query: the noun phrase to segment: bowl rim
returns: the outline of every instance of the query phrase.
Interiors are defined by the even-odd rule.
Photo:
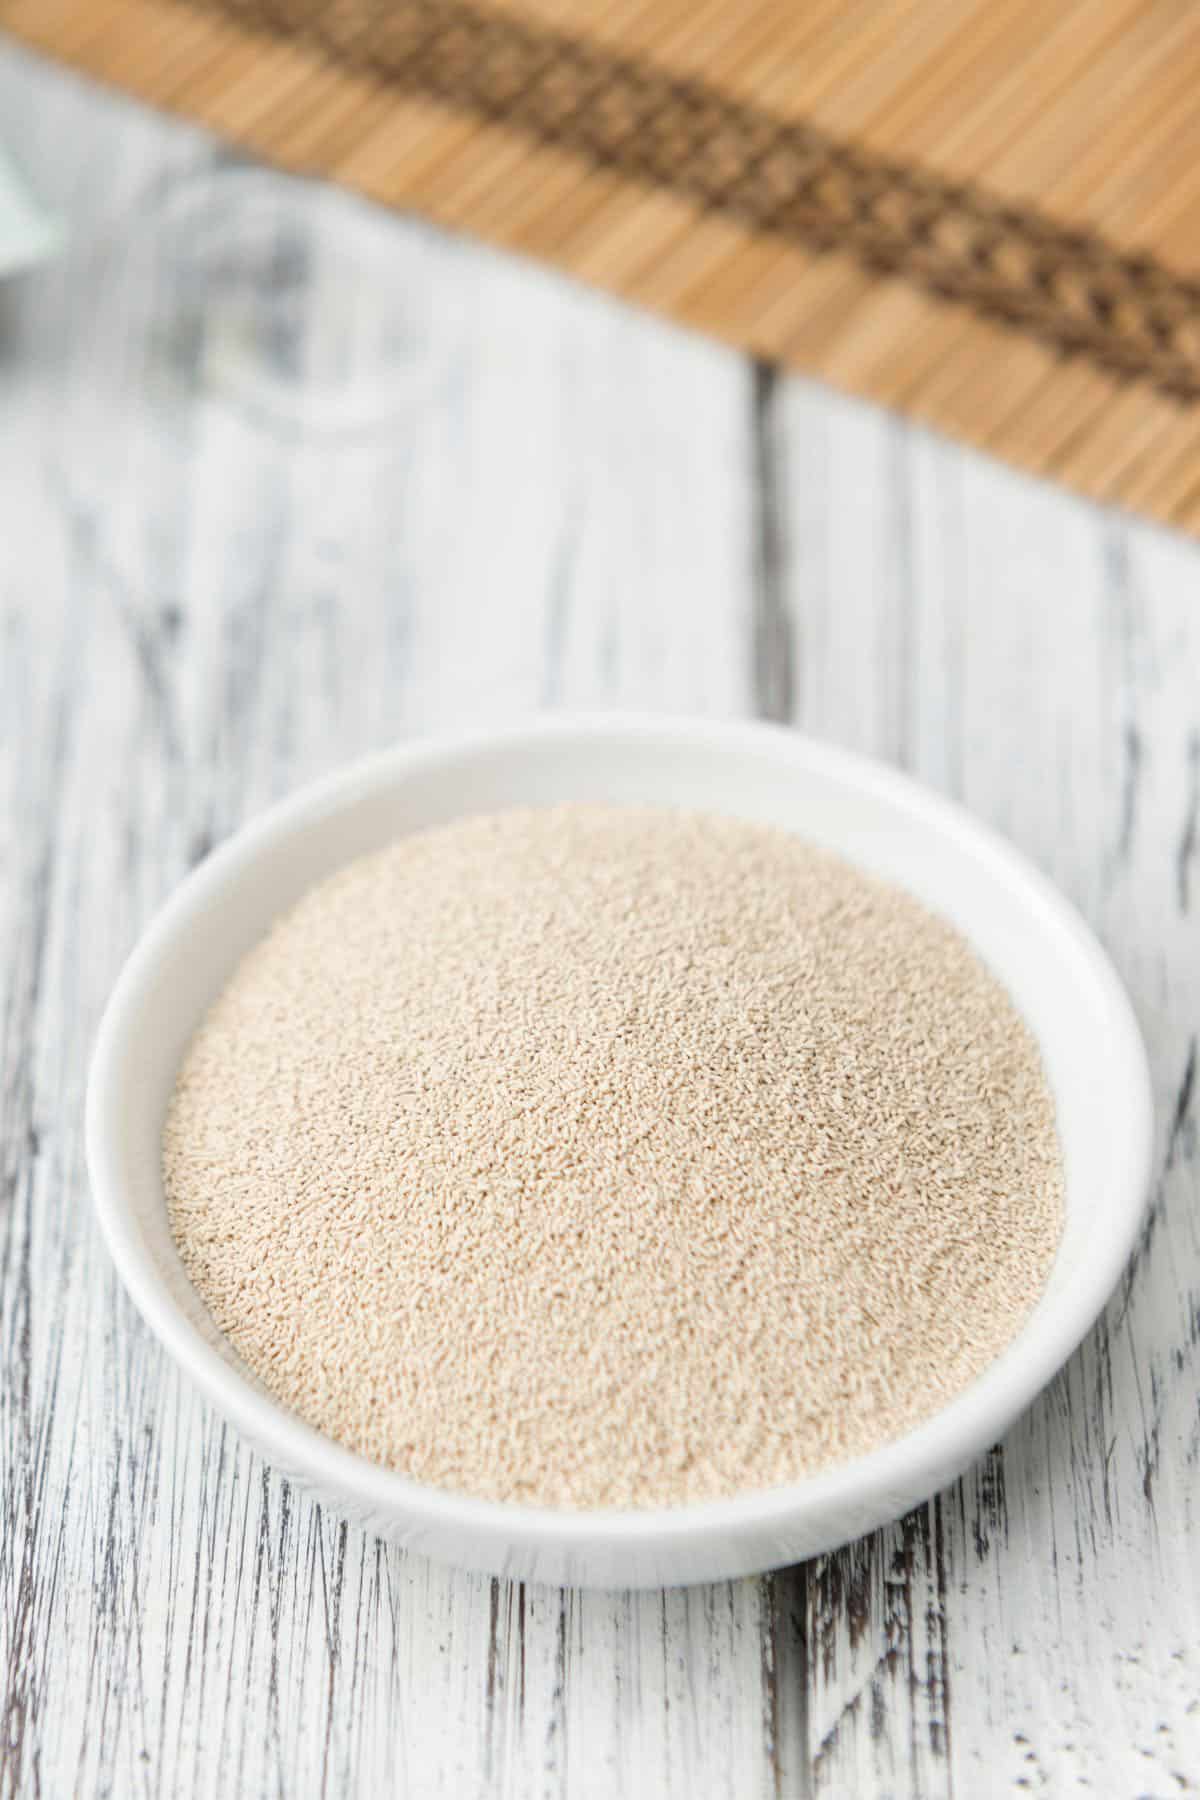
[[[176,886],[139,937],[118,976],[94,1041],[86,1099],[86,1154],[95,1210],[112,1262],[146,1324],[198,1388],[274,1463],[367,1511],[530,1548],[646,1550],[784,1526],[845,1506],[849,1514],[927,1481],[927,1494],[1005,1431],[1062,1366],[1100,1315],[1138,1237],[1148,1196],[1154,1133],[1152,1086],[1146,1051],[1130,1000],[1105,951],[1075,908],[1023,854],[961,806],[886,763],[767,722],[617,713],[554,714],[490,729],[475,728],[397,743],[304,785],[246,822]],[[639,1509],[569,1509],[490,1499],[424,1484],[339,1445],[290,1412],[221,1356],[179,1307],[144,1244],[120,1176],[115,1094],[120,1064],[138,1035],[141,1010],[167,951],[196,923],[208,900],[272,844],[371,793],[457,759],[572,740],[597,746],[615,740],[703,751],[757,749],[855,787],[959,840],[998,882],[1017,892],[1037,926],[1072,952],[1107,1014],[1106,1054],[1120,1062],[1129,1097],[1127,1121],[1115,1150],[1119,1190],[1127,1196],[1116,1228],[1095,1244],[1079,1278],[1066,1285],[1052,1307],[1033,1312],[1018,1338],[966,1388],[913,1429],[867,1453],[785,1484],[698,1502]]]

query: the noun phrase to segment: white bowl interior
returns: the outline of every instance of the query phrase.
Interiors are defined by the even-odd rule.
[[[1043,879],[961,813],[886,770],[770,728],[600,721],[397,751],[300,794],[239,835],[183,885],[132,957],[105,1018],[89,1093],[89,1153],[101,1217],[120,1270],[144,1313],[197,1379],[277,1461],[376,1527],[451,1560],[542,1579],[608,1584],[697,1579],[736,1573],[821,1550],[906,1508],[957,1472],[1004,1428],[1055,1370],[1096,1316],[1127,1255],[1143,1208],[1151,1118],[1144,1053],[1123,991],[1088,931]],[[160,1176],[160,1132],[177,1065],[193,1030],[245,951],[308,887],[347,861],[409,832],[469,813],[569,800],[685,805],[783,825],[906,888],[960,928],[1005,985],[1038,1039],[1055,1100],[1066,1170],[1067,1208],[1062,1243],[1047,1287],[1019,1338],[975,1384],[925,1426],[870,1456],[780,1490],[692,1508],[640,1514],[559,1514],[440,1495],[331,1446],[259,1393],[188,1283],[169,1234]]]

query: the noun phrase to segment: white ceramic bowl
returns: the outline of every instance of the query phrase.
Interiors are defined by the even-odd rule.
[[[1113,970],[1085,925],[1038,872],[962,812],[890,770],[774,727],[609,717],[557,722],[399,747],[324,780],[268,811],[205,861],[170,899],[128,961],[107,1008],[95,1051],[88,1098],[88,1159],[99,1218],[116,1266],[146,1321],[196,1384],[275,1466],[371,1529],[434,1558],[499,1574],[568,1585],[649,1586],[731,1577],[809,1557],[895,1517],[952,1479],[1006,1430],[1073,1350],[1102,1307],[1131,1249],[1142,1215],[1151,1154],[1152,1110],[1146,1060],[1132,1011]],[[1038,1039],[1054,1092],[1066,1165],[1067,1217],[1050,1283],[1017,1340],[976,1382],[924,1425],[873,1453],[787,1486],[684,1508],[623,1512],[571,1512],[489,1502],[423,1486],[336,1446],[274,1402],[239,1363],[186,1278],[170,1237],[160,1176],[160,1132],[176,1069],[189,1036],[242,955],[304,890],[342,864],[407,832],[473,812],[568,800],[681,804],[784,825],[903,886],[957,925],[1004,982]]]

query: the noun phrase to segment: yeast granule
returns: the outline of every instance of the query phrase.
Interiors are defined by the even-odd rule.
[[[963,1389],[1012,1339],[1046,1281],[1060,1234],[1062,1179],[1052,1104],[1034,1042],[1003,990],[959,934],[904,894],[779,830],[692,812],[574,806],[482,816],[404,839],[313,888],[245,959],[189,1046],[168,1113],[163,1158],[172,1229],[191,1279],[244,1362],[281,1402],[339,1443],[422,1481],[495,1498],[576,1507],[675,1504],[784,1482],[895,1438]]]

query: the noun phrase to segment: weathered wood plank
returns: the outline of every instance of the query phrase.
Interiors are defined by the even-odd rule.
[[[6,370],[14,400],[0,411],[6,510],[21,530],[4,534],[6,619],[26,650],[7,670],[24,709],[3,734],[4,778],[19,792],[28,757],[42,773],[24,797],[11,942],[28,945],[11,988],[9,1144],[21,1203],[10,1213],[6,1327],[18,1343],[42,1301],[8,1431],[11,1538],[29,1561],[7,1572],[7,1642],[22,1733],[8,1737],[10,1778],[93,1793],[631,1793],[647,1767],[679,1796],[768,1779],[760,1700],[758,1584],[634,1599],[528,1592],[451,1574],[377,1545],[289,1493],[180,1384],[119,1293],[90,1229],[78,1126],[86,1045],[119,958],[153,907],[194,857],[272,795],[334,762],[407,733],[561,703],[745,709],[751,566],[748,373],[734,357],[506,263],[397,226],[398,266],[422,297],[420,364],[396,442],[331,454],[274,455],[198,413],[193,453],[153,470],[152,504],[173,530],[125,544],[114,568],[77,459],[104,450],[75,434],[86,409],[54,403],[56,381],[76,400],[88,367],[67,366],[85,298],[54,279],[24,288],[10,311]],[[50,77],[44,84],[66,116],[77,106],[92,163],[125,159],[124,125]],[[162,125],[139,144],[139,183],[154,179],[174,130]],[[44,174],[73,188],[73,154],[55,142]],[[55,379],[25,381],[25,361],[36,344]],[[30,1119],[41,1128],[41,1160],[28,1162]]]
[[[804,1713],[817,1792],[980,1793],[1024,1786],[1154,1794],[1178,1791],[1200,1766],[1194,1647],[1200,1639],[1200,1592],[1189,1542],[1198,1489],[1195,1045],[1199,971],[1193,897],[1200,655],[1200,565],[1192,547],[1118,521],[879,417],[791,387],[777,444],[799,541],[788,562],[797,722],[902,763],[963,801],[1033,855],[1093,921],[1129,983],[1151,1044],[1160,1116],[1159,1181],[1145,1244],[1100,1327],[1011,1436],[955,1488],[895,1527],[782,1580],[806,1621]],[[804,521],[818,482],[839,496]]]

